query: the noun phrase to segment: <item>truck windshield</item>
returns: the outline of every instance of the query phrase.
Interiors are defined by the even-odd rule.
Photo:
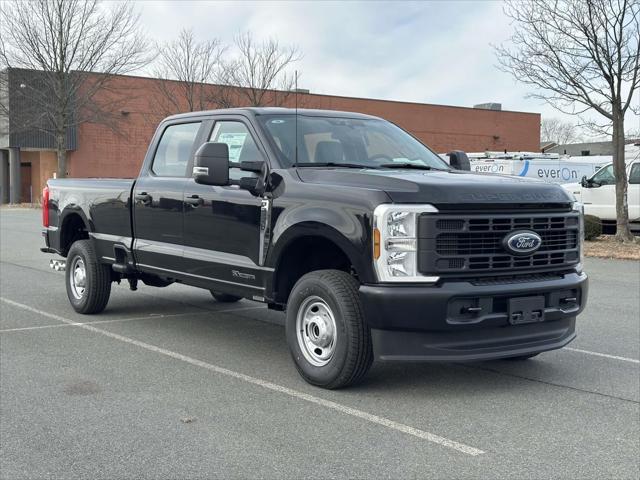
[[[260,115],[258,118],[284,166],[289,167],[296,165],[300,167],[309,166],[342,166],[352,168],[417,168],[445,170],[450,168],[440,157],[410,135],[391,123],[383,120],[298,115],[296,128],[296,115]],[[296,153],[296,130],[297,132],[297,156]]]

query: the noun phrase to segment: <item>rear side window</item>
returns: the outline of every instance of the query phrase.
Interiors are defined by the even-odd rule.
[[[640,163],[636,163],[632,166],[631,171],[629,177],[629,181],[628,179],[629,184],[640,184]]]
[[[186,177],[188,163],[201,122],[172,125],[166,128],[163,133],[154,157],[152,168],[153,173],[159,176],[174,177]]]

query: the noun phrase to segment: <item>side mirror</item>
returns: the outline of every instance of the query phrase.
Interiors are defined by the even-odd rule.
[[[461,151],[453,151],[448,153],[450,166],[455,169],[460,170],[466,171],[470,171],[471,167],[469,159],[465,152]]]
[[[590,186],[590,184],[588,180],[586,175],[583,175],[581,179],[581,186],[584,188],[589,188]]]
[[[223,186],[229,184],[229,154],[228,145],[224,143],[207,142],[200,147],[195,154],[194,166],[192,175],[196,183],[206,185]]]

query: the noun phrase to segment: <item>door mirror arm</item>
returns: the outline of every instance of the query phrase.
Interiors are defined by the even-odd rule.
[[[233,181],[232,184],[238,185],[241,189],[249,191],[253,196],[261,196],[265,193],[266,187],[266,181],[268,170],[266,162],[262,161],[242,161],[237,163],[232,163],[229,165],[233,168],[238,168],[242,171],[257,173],[259,174],[257,176],[245,177],[240,178],[238,181]]]
[[[243,171],[258,173],[265,173],[266,169],[266,163],[262,161],[243,161],[236,163],[230,163],[230,168],[238,168]]]
[[[264,181],[262,177],[242,177],[237,183],[241,189],[249,191],[252,195],[257,196],[262,196],[265,190],[265,185]]]

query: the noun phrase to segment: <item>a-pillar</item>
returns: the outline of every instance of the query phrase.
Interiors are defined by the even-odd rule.
[[[9,203],[9,194],[10,190],[9,185],[9,157],[8,150],[0,149],[0,204],[5,204]]]
[[[10,203],[16,204],[21,202],[21,185],[20,170],[21,166],[20,161],[20,149],[13,147],[9,149],[9,175]]]

